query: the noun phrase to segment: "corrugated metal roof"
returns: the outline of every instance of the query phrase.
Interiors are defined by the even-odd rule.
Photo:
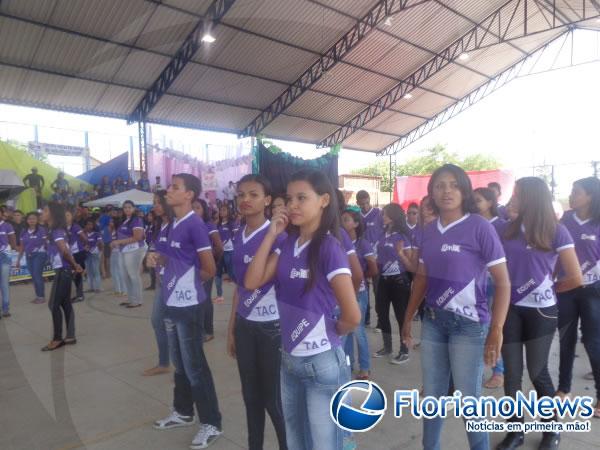
[[[373,129],[377,131],[402,135],[406,134],[413,129],[424,123],[424,119],[390,111],[385,111],[368,124],[370,129]]]
[[[342,124],[364,108],[364,104],[334,97],[314,92],[307,92],[302,96],[288,108],[288,112],[304,117]]]
[[[398,138],[370,131],[357,131],[349,137],[343,142],[343,147],[359,149],[374,152],[378,151],[394,142]]]
[[[265,134],[270,136],[307,142],[313,142],[319,139],[319,136],[327,135],[336,129],[336,125],[330,125],[315,121],[286,116],[278,116],[265,130]]]
[[[44,33],[44,28],[18,22],[0,17],[0,61],[18,64],[29,64],[33,57],[41,39]]]
[[[170,54],[174,54],[179,48],[184,40],[190,32],[197,24],[198,20],[185,13],[165,7],[159,6],[151,14],[141,33],[136,40],[136,44],[143,48],[152,49]]]
[[[212,0],[164,0],[163,3],[197,14],[204,15],[212,2]]]

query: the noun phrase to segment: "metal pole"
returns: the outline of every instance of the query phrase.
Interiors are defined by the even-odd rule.
[[[90,157],[89,140],[89,135],[88,131],[84,131],[84,158],[85,170],[86,172],[90,170],[91,170],[91,161]]]
[[[131,179],[133,179],[134,173],[133,160],[134,162],[134,143],[133,136],[129,136],[129,148],[130,146],[129,153],[129,157],[131,161],[132,162],[131,167],[129,170]]]
[[[392,192],[393,188],[392,175],[392,156],[390,153],[389,162],[389,180],[390,186],[389,203],[393,202],[392,201]]]

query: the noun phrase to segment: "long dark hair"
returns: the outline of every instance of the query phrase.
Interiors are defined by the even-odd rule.
[[[600,179],[593,177],[589,177],[577,180],[573,184],[578,186],[582,188],[586,193],[592,197],[591,202],[590,208],[591,220],[594,223],[600,223]]]
[[[308,249],[309,277],[305,292],[308,292],[314,285],[316,281],[315,275],[318,271],[320,256],[320,250],[325,237],[330,233],[341,242],[339,229],[340,227],[340,214],[336,192],[328,178],[323,172],[315,170],[301,170],[294,173],[291,178],[290,182],[304,181],[311,185],[312,189],[319,195],[329,194],[329,203],[323,210],[319,226],[312,237]],[[299,228],[293,226],[289,228],[299,234]]]
[[[135,207],[136,209],[136,207],[133,201],[129,200],[127,200],[122,203],[122,208],[127,204],[131,205],[134,209],[134,211],[131,216],[130,218],[130,222],[136,215]],[[123,214],[125,217],[124,221],[125,220],[127,220],[126,215],[123,209]]]
[[[30,211],[32,212],[28,212],[25,217],[25,223],[27,226],[27,230],[29,227],[29,225],[27,223],[28,218],[31,216],[35,216],[38,220],[36,224],[34,232],[38,233],[36,232],[39,230],[40,224],[40,218],[38,213],[34,211]]]
[[[411,232],[407,225],[406,220],[406,216],[403,209],[400,205],[394,203],[390,203],[383,208],[384,213],[390,218],[392,222],[388,226],[386,231],[393,232],[398,232],[402,234],[407,237],[410,237]]]
[[[169,219],[169,223],[171,222],[174,215],[171,206],[168,205],[166,200],[167,190],[157,190],[154,195],[158,200],[164,213]],[[155,213],[154,221],[153,234],[151,238],[153,243],[157,237],[162,227],[163,221],[162,217]]]
[[[364,222],[360,213],[353,209],[348,208],[343,211],[343,214],[347,214],[351,216],[354,222],[358,224],[358,225],[355,229],[357,243],[363,236],[365,231],[365,227]]]
[[[48,224],[50,229],[53,230],[62,229],[67,233],[66,211],[65,207],[61,204],[57,202],[51,201],[47,204],[50,215],[52,225]]]
[[[522,224],[525,229],[525,239],[528,245],[534,248],[544,251],[551,251],[557,224],[557,220],[555,214],[552,203],[552,195],[547,185],[542,179],[535,177],[525,177],[516,181],[516,190],[518,197],[519,209],[517,218],[509,224],[504,237],[507,239],[514,239],[520,234]]]
[[[490,214],[494,217],[498,217],[498,207],[497,198],[493,190],[489,188],[485,187],[480,187],[473,190],[473,192],[478,194],[482,196],[486,201],[491,202]]]
[[[428,183],[427,189],[431,207],[438,216],[440,212],[439,206],[435,204],[433,192],[438,177],[444,173],[448,173],[454,176],[457,182],[458,187],[461,193],[462,199],[462,208],[463,214],[478,212],[474,201],[471,181],[465,171],[460,167],[453,164],[444,164],[444,165],[435,170]]]

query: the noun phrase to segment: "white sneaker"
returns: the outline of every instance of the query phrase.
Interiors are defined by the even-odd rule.
[[[197,449],[202,449],[206,448],[214,442],[222,433],[222,431],[218,430],[215,426],[207,424],[201,424],[198,432],[192,442],[190,448],[194,450]]]
[[[192,426],[195,422],[195,416],[186,416],[180,415],[177,411],[173,411],[169,416],[163,419],[155,421],[153,427],[158,430],[166,430],[181,427]]]

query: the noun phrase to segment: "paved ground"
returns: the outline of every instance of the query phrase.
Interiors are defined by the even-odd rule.
[[[30,304],[34,292],[29,284],[12,288],[12,318],[0,320],[0,449],[54,450],[81,449],[105,450],[126,449],[187,449],[197,429],[189,428],[161,432],[151,429],[151,421],[168,414],[172,395],[172,376],[164,375],[150,378],[140,376],[143,370],[154,365],[157,359],[153,334],[149,320],[153,293],[147,292],[143,308],[127,311],[118,306],[118,300],[105,294],[88,295],[85,302],[75,305],[78,344],[50,353],[39,352],[50,336],[51,324],[47,306]],[[211,449],[234,450],[246,447],[246,427],[237,366],[225,353],[225,332],[230,304],[215,305],[216,339],[205,346],[215,381],[223,417],[224,435]],[[374,430],[357,437],[360,449],[420,449],[421,424],[412,418],[396,419],[389,413]],[[412,388],[420,386],[420,368],[418,352],[414,352],[410,362],[402,366],[393,366],[382,360],[375,360],[372,376],[388,394],[399,388]],[[600,419],[592,420],[592,432],[564,435],[562,449],[600,448]],[[466,441],[462,422],[456,419],[447,419],[443,436],[445,449],[465,449]],[[590,368],[580,347],[574,374],[574,393],[593,395],[592,383],[581,378]],[[527,435],[525,449],[537,449],[540,434]],[[276,449],[274,434],[269,422],[265,448]],[[369,338],[374,349],[379,343],[380,336],[369,331]],[[553,377],[556,381],[556,345],[552,352]],[[492,444],[499,442],[500,435],[492,435]],[[226,294],[231,293],[231,285],[226,285]],[[104,281],[104,287],[109,288],[111,282]]]

